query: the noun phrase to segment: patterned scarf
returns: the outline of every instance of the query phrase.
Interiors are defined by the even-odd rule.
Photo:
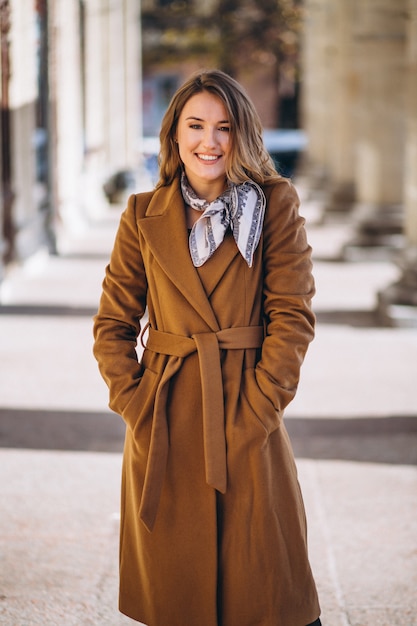
[[[189,184],[184,172],[181,179],[181,189],[185,203],[203,213],[193,226],[189,239],[190,252],[194,266],[199,267],[208,260],[223,241],[227,228],[231,227],[234,238],[240,252],[250,268],[252,266],[254,253],[258,244],[262,230],[266,201],[263,191],[257,184],[250,180],[240,184],[230,183],[227,190],[212,202],[198,198],[194,191]]]

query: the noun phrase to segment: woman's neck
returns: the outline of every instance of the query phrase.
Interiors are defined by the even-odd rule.
[[[189,184],[197,196],[197,197],[210,203],[220,196],[227,188],[227,181],[225,178],[224,183],[215,183],[208,181],[206,185],[204,184],[196,184],[194,180],[194,185],[187,179]]]
[[[188,205],[185,205],[186,216],[186,220],[187,228],[191,229],[195,223],[199,218],[202,214],[202,212],[193,208]]]

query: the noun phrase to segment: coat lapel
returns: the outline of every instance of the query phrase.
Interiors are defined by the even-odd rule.
[[[153,255],[162,269],[213,331],[217,331],[219,326],[197,271],[192,262],[188,247],[188,239],[183,199],[178,182],[170,186],[156,191],[147,209],[146,216],[138,221],[138,226],[144,237]]]
[[[199,268],[198,272],[208,298],[212,294],[216,287],[236,256],[240,254],[231,232],[232,231],[228,231],[221,245],[207,261]]]

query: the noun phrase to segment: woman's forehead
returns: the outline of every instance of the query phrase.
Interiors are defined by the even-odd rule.
[[[216,118],[216,121],[226,123],[230,122],[230,117],[223,102],[220,97],[207,91],[203,91],[191,96],[186,102],[181,112],[180,117],[186,118],[191,117],[203,121],[207,121]]]

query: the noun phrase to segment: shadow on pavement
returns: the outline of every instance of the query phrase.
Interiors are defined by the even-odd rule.
[[[288,430],[296,457],[313,459],[340,460],[393,464],[417,465],[417,416],[391,416],[393,417],[343,418],[332,419],[324,418],[291,418],[286,420],[286,426]]]
[[[301,458],[366,462],[393,464],[417,465],[417,416],[395,416],[380,418],[288,418],[286,424],[293,446],[296,457]],[[51,450],[91,451],[104,452],[121,452],[123,448],[124,434],[124,424],[121,418],[110,412],[53,411],[0,408],[0,447]]]
[[[22,304],[14,305],[0,304],[0,315],[29,316],[40,316],[44,317],[55,316],[60,317],[64,316],[77,317],[93,317],[97,312],[97,308],[79,306],[61,305],[39,304]]]
[[[35,410],[4,408],[0,408],[0,447],[51,450],[118,452],[122,451],[124,439],[124,424],[121,418],[113,413],[62,410]]]
[[[92,317],[97,313],[97,308],[81,306],[41,304],[4,304],[0,303],[0,315],[61,317],[62,316],[87,317]],[[361,328],[375,328],[388,327],[385,320],[381,320],[376,310],[320,310],[315,312],[318,323],[325,324],[335,324]]]
[[[379,313],[375,310],[349,310],[321,310],[315,311],[317,322],[323,324],[343,325],[352,327],[363,328],[380,328],[389,327],[386,321],[382,319]]]

